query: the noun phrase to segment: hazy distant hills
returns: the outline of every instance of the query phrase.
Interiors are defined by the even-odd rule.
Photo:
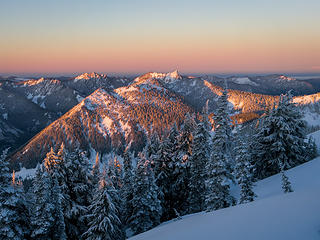
[[[19,163],[27,167],[34,167],[44,156],[51,146],[57,149],[62,142],[70,148],[77,146],[90,151],[98,151],[102,153],[106,153],[112,150],[121,152],[126,144],[130,144],[132,150],[141,150],[148,136],[155,131],[161,134],[175,122],[181,122],[187,112],[199,112],[209,99],[209,111],[213,112],[216,107],[216,99],[222,92],[223,86],[228,85],[230,107],[234,108],[234,118],[239,124],[259,117],[267,107],[273,106],[279,100],[277,95],[291,89],[296,93],[317,93],[318,89],[317,80],[303,81],[279,75],[272,75],[260,77],[230,77],[226,79],[217,77],[196,77],[180,75],[177,70],[171,73],[160,73],[150,72],[134,79],[130,78],[110,77],[106,75],[94,73],[85,73],[74,78],[24,80],[20,81],[8,80],[1,80],[0,91],[0,139],[2,148],[11,145],[14,149],[26,142],[12,157],[12,161],[17,168]],[[319,114],[319,93],[295,98],[310,121],[317,123]]]

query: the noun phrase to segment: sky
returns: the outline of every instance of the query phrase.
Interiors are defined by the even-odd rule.
[[[85,72],[140,73],[152,71],[167,72],[175,69],[187,73],[247,73],[320,72],[320,0],[314,0],[158,0],[8,0],[0,0],[0,74],[13,73],[78,73]]]

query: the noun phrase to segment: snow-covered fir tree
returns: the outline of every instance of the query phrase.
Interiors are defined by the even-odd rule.
[[[172,184],[172,191],[174,202],[173,206],[175,210],[181,215],[187,214],[189,209],[188,208],[188,196],[190,191],[189,188],[190,170],[193,141],[193,133],[195,129],[196,125],[194,120],[194,116],[192,116],[188,113],[180,130],[180,134],[178,135],[177,142],[175,149],[175,153],[173,159],[174,163],[173,168],[173,176],[171,184]]]
[[[306,137],[305,132],[306,123],[302,119],[302,115],[293,102],[291,93],[290,92],[285,95],[281,95],[279,101],[278,106],[269,111],[267,115],[263,118],[259,128],[254,137],[254,141],[252,151],[255,161],[256,177],[261,179],[277,173],[281,170],[279,166],[279,161],[283,164],[284,170],[295,166],[308,160],[305,152],[309,147],[308,143],[304,142]]]
[[[118,158],[120,158],[116,155],[113,156],[112,155],[108,162],[108,169],[107,174],[110,179],[112,182],[115,189],[119,191],[121,189],[122,185],[122,170],[123,172],[122,166]]]
[[[144,153],[147,159],[151,160],[151,164],[154,165],[153,159],[157,153],[159,149],[160,142],[159,137],[156,131],[151,135],[150,139],[148,139],[146,147],[144,149]]]
[[[225,158],[222,152],[214,152],[210,160],[207,164],[206,168],[207,176],[206,185],[206,189],[205,206],[207,211],[217,210],[223,208],[231,206],[235,204],[235,200],[230,194],[230,178],[228,177],[229,173],[225,163]]]
[[[129,217],[132,215],[133,207],[132,205],[134,180],[133,175],[133,165],[132,167],[133,154],[130,153],[128,148],[127,148],[123,156],[123,177],[122,181],[123,185],[121,189],[121,196],[123,200],[123,206],[121,210],[122,215],[121,213],[122,222],[127,225]]]
[[[93,186],[93,188],[96,188],[96,186],[99,182],[100,176],[100,154],[97,152],[96,154],[95,163],[92,168],[92,173],[91,182]]]
[[[228,102],[228,94],[227,90],[224,90],[217,100],[217,108],[215,112],[213,117],[214,123],[214,134],[212,142],[213,142],[213,152],[219,152],[223,153],[224,162],[230,175],[228,176],[233,182],[232,174],[234,163],[234,156],[233,151],[234,145],[233,147],[234,137],[232,131],[232,121],[230,117],[230,112]]]
[[[286,193],[293,192],[293,190],[290,182],[288,177],[286,175],[284,170],[284,166],[281,161],[279,161],[279,165],[281,177],[282,184],[282,188],[285,194]]]
[[[83,234],[83,238],[89,240],[102,240],[106,239],[113,240],[118,240],[125,239],[121,229],[121,222],[118,216],[117,210],[115,206],[112,202],[112,199],[109,191],[110,187],[106,181],[106,176],[103,174],[95,192],[94,197],[88,209],[88,214],[85,216],[88,220],[88,230]]]
[[[119,160],[119,156],[115,155],[112,154],[108,162],[107,175],[108,185],[109,185],[113,186],[109,193],[113,203],[119,213],[122,213],[121,210],[124,204],[124,200],[121,196],[121,194],[123,183],[122,184],[123,176],[123,169],[121,164]],[[120,220],[123,221],[122,217]]]
[[[33,188],[34,198],[32,219],[33,231],[31,237],[35,239],[43,240],[56,239],[66,239],[65,227],[63,214],[61,202],[61,196],[62,198],[60,187],[56,178],[52,178],[52,176],[44,166],[42,164],[37,168],[35,177],[33,183]],[[50,169],[53,171],[56,169]]]
[[[256,197],[256,195],[253,190],[254,184],[254,179],[253,175],[254,171],[253,166],[251,163],[252,162],[250,153],[248,149],[248,142],[243,138],[238,137],[237,142],[237,147],[235,148],[236,156],[235,176],[239,186],[240,186],[240,197],[239,202],[240,204],[245,203],[247,203],[253,201]]]
[[[83,217],[87,212],[87,206],[89,205],[90,197],[90,185],[89,178],[90,180],[89,163],[85,153],[77,149],[67,154],[64,162],[65,164],[65,169],[67,169],[68,183],[69,197],[70,195],[69,210],[67,207],[65,214],[65,219],[68,238],[77,236],[77,237],[81,235],[87,228],[86,223],[83,219]]]
[[[210,125],[208,121],[208,113],[206,108],[205,108],[202,115],[202,120],[197,125],[196,130],[194,134],[194,139],[192,149],[192,155],[190,159],[190,165],[189,196],[188,200],[189,208],[189,213],[193,213],[198,212],[204,210],[204,204],[206,188],[205,184],[206,178],[206,173],[205,168],[207,164],[207,161],[209,161],[212,148],[211,147]]]
[[[214,135],[212,140],[213,146],[213,151],[210,159],[207,163],[206,168],[207,177],[206,184],[206,195],[205,204],[207,211],[216,210],[222,208],[228,207],[235,204],[235,199],[230,194],[230,185],[234,180],[232,170],[234,159],[233,161],[232,144],[233,138],[232,134],[231,121],[229,114],[227,96],[227,92],[225,89],[222,94],[218,99],[217,103],[218,107],[214,117]]]
[[[135,234],[141,233],[146,231],[160,224],[160,219],[162,212],[162,208],[160,202],[158,198],[159,194],[159,190],[155,182],[153,171],[152,172],[150,161],[146,159],[143,154],[139,154],[139,160],[135,171],[134,182],[134,189],[132,203],[133,209],[133,213],[129,220],[131,230]]]
[[[0,239],[13,240],[20,240],[28,239],[29,234],[29,219],[28,210],[25,203],[22,186],[13,183],[9,170],[8,163],[6,160],[7,152],[9,150],[5,150],[0,157]]]
[[[158,153],[153,157],[154,165],[154,171],[155,175],[156,183],[159,188],[159,199],[161,200],[161,204],[163,212],[161,220],[164,221],[177,217],[176,213],[174,210],[174,202],[175,200],[173,194],[172,182],[174,181],[174,174],[175,166],[174,162],[175,156],[175,146],[176,148],[178,134],[177,125],[174,123],[169,132],[169,136],[164,139],[160,142]]]
[[[83,217],[86,214],[91,195],[90,192],[90,173],[88,160],[84,152],[77,148],[71,152],[65,149],[63,145],[62,145],[57,154],[56,164],[48,164],[53,165],[56,170],[52,172],[56,178],[60,186],[62,197],[62,205],[67,237],[69,239],[75,239],[82,235],[86,231],[87,227],[86,223]],[[50,158],[54,160],[56,158],[52,157]]]

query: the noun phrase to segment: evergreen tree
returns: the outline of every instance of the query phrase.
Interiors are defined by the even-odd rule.
[[[108,185],[112,186],[112,187],[109,192],[111,199],[117,210],[117,212],[122,213],[121,209],[124,204],[124,199],[120,196],[121,194],[123,184],[122,181],[123,178],[122,167],[121,163],[119,161],[117,156],[113,156],[109,159],[108,166],[107,174],[108,180]],[[120,220],[123,221],[122,217]]]
[[[309,136],[308,141],[306,144],[305,154],[305,158],[309,160],[316,158],[318,155],[318,154],[317,146],[313,138]]]
[[[212,150],[211,145],[210,131],[209,126],[207,110],[205,108],[202,117],[202,121],[199,122],[196,129],[192,149],[193,149],[192,154],[190,161],[190,173],[189,190],[190,188],[188,203],[189,201],[189,213],[193,213],[198,212],[204,210],[204,204],[206,188],[205,184],[206,178],[206,174],[205,169],[207,162],[210,158],[211,150]]]
[[[22,186],[13,183],[10,174],[8,166],[8,162],[6,160],[8,149],[3,152],[3,153],[0,157],[0,239],[16,240],[23,239],[27,239],[29,234],[28,224],[29,222],[28,210],[25,203]]]
[[[256,196],[254,192],[253,193],[254,181],[253,173],[254,171],[253,166],[251,163],[251,156],[248,150],[248,142],[243,139],[238,139],[237,143],[238,147],[236,149],[236,163],[235,172],[237,181],[241,189],[240,196],[240,204],[249,202],[254,201],[254,200]]]
[[[190,171],[191,160],[193,141],[193,133],[195,129],[195,125],[194,117],[188,113],[181,128],[180,133],[177,138],[177,143],[174,154],[173,159],[173,167],[172,185],[172,189],[173,207],[179,215],[183,215],[188,213],[188,196],[190,191],[189,187]]]
[[[66,152],[65,157],[62,161],[64,166],[63,167],[66,173],[67,182],[65,183],[67,187],[65,194],[67,195],[64,211],[65,220],[67,235],[69,239],[73,239],[79,237],[86,231],[87,227],[86,223],[83,217],[87,212],[87,207],[90,201],[90,190],[89,181],[90,177],[89,168],[89,163],[87,158],[84,153],[78,149],[76,149],[72,152]]]
[[[42,165],[37,169],[33,183],[34,195],[34,204],[33,209],[32,224],[34,229],[31,236],[35,239],[41,239],[45,240],[54,239],[66,239],[65,228],[64,220],[63,215],[61,203],[61,192],[58,183],[57,179],[53,179],[52,177]]]
[[[206,210],[209,211],[216,210],[234,205],[236,200],[230,195],[230,180],[228,176],[229,174],[224,160],[225,160],[223,153],[219,152],[213,152],[213,156],[207,164],[206,169],[207,173],[206,188],[206,195],[205,202]]]
[[[286,193],[293,192],[293,190],[291,186],[291,184],[288,178],[285,174],[284,167],[280,160],[279,163],[280,171],[282,183],[282,188],[285,194]]]
[[[100,157],[98,152],[97,151],[96,156],[95,163],[92,169],[92,175],[91,173],[92,177],[91,182],[93,186],[94,190],[99,182],[100,176]]]
[[[85,220],[83,216],[85,215],[89,204],[91,194],[90,193],[90,176],[88,160],[84,153],[78,149],[76,149],[72,152],[67,151],[62,144],[56,156],[52,150],[48,153],[46,159],[43,161],[46,168],[51,175],[53,179],[57,181],[61,192],[61,201],[67,237],[69,239],[76,239],[84,233],[87,228]]]
[[[214,117],[214,128],[215,130],[212,142],[213,142],[213,153],[206,166],[207,177],[206,184],[206,196],[205,203],[207,211],[216,210],[222,208],[228,207],[235,204],[235,199],[230,194],[230,184],[235,180],[232,174],[233,170],[232,167],[234,164],[232,150],[232,143],[233,139],[231,125],[231,121],[229,114],[227,96],[227,92],[225,89],[222,94],[218,99],[217,103],[218,107]]]
[[[121,189],[122,185],[122,166],[118,159],[119,158],[115,155],[109,159],[108,170],[107,174],[113,185],[118,192]]]
[[[86,217],[89,221],[89,226],[87,231],[83,235],[84,239],[93,240],[101,240],[105,239],[116,240],[124,239],[124,236],[121,230],[121,225],[115,205],[112,203],[112,199],[109,192],[110,186],[108,187],[105,179],[105,175],[103,175],[100,180],[98,187],[94,195],[93,200],[88,208],[88,213]]]
[[[149,160],[146,160],[144,155],[140,153],[139,159],[135,173],[134,189],[133,200],[132,198],[133,213],[129,220],[131,229],[135,234],[141,233],[150,229],[160,224],[160,219],[162,211],[160,201],[158,198],[158,188],[155,183],[155,179],[150,165],[151,165]]]
[[[156,183],[159,188],[159,193],[158,198],[160,199],[163,212],[161,219],[162,221],[166,221],[171,219],[177,217],[176,212],[174,209],[174,202],[175,200],[173,195],[173,191],[172,184],[174,180],[174,173],[175,167],[174,169],[175,150],[177,142],[178,132],[176,124],[174,124],[170,130],[168,137],[164,139],[160,144],[157,154],[153,156],[154,168]]]
[[[283,166],[284,170],[295,166],[308,160],[305,152],[308,147],[308,143],[305,143],[305,129],[306,123],[302,119],[302,114],[292,102],[292,96],[290,92],[285,95],[281,95],[278,105],[271,110],[268,115],[264,117],[262,123],[259,128],[258,131],[254,137],[255,141],[253,145],[253,153],[255,161],[256,177],[260,178],[264,178],[277,173],[281,170],[279,166],[279,160]]]
[[[227,170],[228,177],[232,181],[234,181],[233,177],[231,173],[233,172],[234,160],[233,148],[234,148],[233,144],[234,138],[232,132],[232,121],[230,117],[230,113],[228,105],[228,95],[227,90],[224,90],[217,100],[217,109],[213,117],[214,123],[213,149],[214,152],[218,152],[222,153]]]
[[[126,224],[128,223],[128,219],[132,214],[133,208],[132,204],[133,194],[133,184],[134,186],[133,179],[134,181],[133,176],[132,161],[133,157],[129,152],[128,147],[124,153],[123,160],[124,171],[123,178],[122,183],[123,181],[123,186],[121,190],[121,196],[123,200],[122,217],[122,222]]]
[[[158,134],[155,131],[151,136],[151,137],[148,141],[146,146],[144,150],[144,153],[147,159],[150,159],[151,161],[152,166],[154,166],[154,163],[153,158],[157,155],[159,148],[160,142]]]

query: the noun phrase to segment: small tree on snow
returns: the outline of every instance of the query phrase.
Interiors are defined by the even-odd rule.
[[[281,176],[282,184],[282,188],[284,192],[284,193],[288,193],[293,192],[293,190],[291,186],[291,184],[288,178],[285,174],[284,168],[281,162],[279,162],[279,163],[281,170],[280,172]]]
[[[240,196],[240,203],[245,203],[249,202],[254,201],[254,200],[256,196],[253,190],[254,183],[253,182],[254,179],[253,174],[253,166],[251,163],[251,156],[248,150],[248,146],[246,141],[243,140],[245,139],[239,139],[238,142],[238,146],[236,149],[236,163],[235,172],[237,181],[241,189]]]

